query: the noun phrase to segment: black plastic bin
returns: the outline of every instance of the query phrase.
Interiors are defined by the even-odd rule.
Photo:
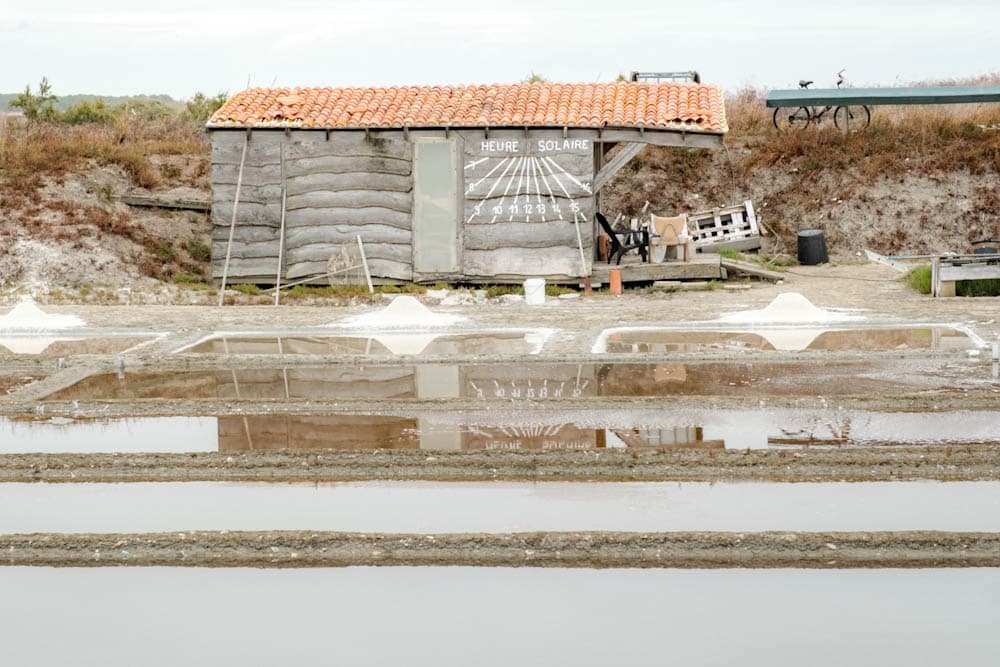
[[[812,229],[799,231],[797,235],[797,256],[798,262],[802,265],[815,265],[828,262],[829,259],[824,235],[821,230]]]

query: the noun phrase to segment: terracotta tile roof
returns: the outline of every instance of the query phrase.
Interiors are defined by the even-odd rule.
[[[604,127],[666,129],[722,134],[728,130],[721,90],[717,86],[691,83],[618,83],[577,84],[541,83],[454,86],[421,86],[374,88],[252,88],[237,94],[215,113],[208,123],[208,127],[294,127],[327,129],[426,127],[556,127],[599,128]]]

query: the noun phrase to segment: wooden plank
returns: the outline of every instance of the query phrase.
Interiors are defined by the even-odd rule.
[[[317,227],[309,227],[289,228],[286,232],[286,246],[301,246],[312,243],[345,243],[354,241],[360,235],[364,244],[410,244],[412,240],[412,232],[407,229],[402,229],[393,226],[373,224],[360,225],[340,224],[330,224]]]
[[[411,262],[400,262],[378,258],[369,260],[369,269],[373,278],[390,278],[409,281],[413,276]],[[318,261],[287,262],[286,279],[290,281],[309,276],[318,275],[322,276],[317,282],[327,284],[326,269],[327,260]],[[268,265],[273,269],[273,259]]]
[[[340,253],[344,245],[340,243],[312,243],[286,249],[286,255],[289,265],[304,262],[326,262],[334,253]],[[365,246],[366,255],[370,260],[375,259],[391,260],[403,264],[412,260],[412,247],[409,243],[403,244],[373,243]],[[351,244],[356,246],[356,240],[351,240]]]
[[[335,192],[357,190],[366,190],[400,192],[410,192],[413,186],[412,178],[408,175],[373,173],[354,173],[333,174],[329,173],[314,173],[286,178],[288,197],[307,193],[313,191],[322,191]]]
[[[574,224],[563,221],[549,223],[499,222],[492,224],[466,226],[463,231],[464,248],[470,250],[492,250],[500,248],[543,248],[557,246],[575,247],[577,243]],[[590,225],[585,225],[584,236],[585,245],[590,246],[592,242],[590,235]]]
[[[645,148],[646,144],[635,142],[631,143],[625,143],[611,160],[607,162],[595,176],[593,182],[593,191],[600,191],[614,175]]]
[[[294,196],[288,196],[287,207],[288,211],[304,208],[352,208],[381,207],[407,213],[412,210],[412,195],[408,192],[404,193],[383,191],[355,190],[347,190],[338,192],[320,191],[313,191]]]
[[[571,276],[584,276],[574,238],[574,245],[545,248],[502,248],[490,250],[468,250],[463,253],[461,274],[472,277],[508,276],[545,277],[550,275]]]
[[[245,166],[243,181],[244,185],[258,186],[265,185],[281,185],[281,173],[279,164],[260,166]],[[213,163],[211,167],[211,182],[213,186],[220,185],[235,185],[238,177],[238,164]]]
[[[723,241],[716,243],[706,243],[696,246],[696,252],[707,253],[717,253],[723,249],[727,249],[739,251],[758,250],[762,245],[760,236],[753,236],[747,238],[728,241]]]
[[[171,198],[160,196],[121,195],[114,198],[118,201],[130,206],[185,210],[189,210],[203,212],[211,211],[212,205],[210,201],[201,199]]]
[[[1000,263],[996,264],[964,264],[956,266],[948,264],[943,261],[940,266],[940,278],[941,282],[950,281],[992,279],[1000,279]]]
[[[592,280],[596,283],[608,284],[610,280],[610,270],[615,269],[621,269],[623,282],[650,282],[658,280],[705,280],[720,279],[722,275],[722,269],[718,255],[697,256],[690,262],[645,263],[635,264],[610,265],[606,263],[595,263],[591,272]],[[579,260],[577,255],[577,265]]]
[[[372,224],[390,226],[407,230],[412,229],[412,215],[408,212],[399,211],[379,206],[371,206],[359,208],[302,208],[287,212],[287,224],[289,228],[311,226],[323,226],[331,224],[340,225],[355,225],[359,226]]]
[[[767,107],[777,107],[859,105],[972,104],[996,102],[1000,102],[1000,86],[948,86],[944,87],[858,88],[824,89],[795,89],[773,90],[769,93],[766,102]]]
[[[722,257],[720,259],[721,266],[730,272],[762,278],[776,282],[785,279],[784,275],[764,268],[754,264]]]
[[[376,173],[406,175],[410,175],[412,171],[412,163],[409,159],[395,158],[387,156],[367,157],[357,157],[330,155],[323,155],[314,157],[289,160],[286,164],[286,174],[289,178],[310,174],[324,173],[333,174],[362,173]]]
[[[366,141],[364,133],[331,133],[329,141],[322,134],[316,135],[314,139],[298,139],[289,143],[286,155],[290,162],[303,158],[313,158],[325,156],[373,158],[385,157],[408,160],[412,158],[412,149],[409,141],[404,140],[402,132],[400,132],[397,139],[372,138]]]

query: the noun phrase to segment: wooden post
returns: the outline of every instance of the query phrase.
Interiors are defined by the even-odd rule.
[[[622,285],[622,277],[620,269],[612,269],[609,276],[610,284],[610,288],[613,295],[621,297],[623,288]]]
[[[274,306],[278,306],[280,298],[281,274],[283,262],[283,256],[285,237],[286,204],[287,196],[285,181],[284,148],[284,143],[281,143],[279,151],[279,159],[281,175],[281,207],[278,257],[276,273]]]
[[[243,177],[245,163],[250,137],[249,131],[245,137],[244,146],[242,152],[235,193],[233,210],[225,260],[223,270],[223,274],[220,288],[218,305],[221,307],[224,303],[224,294],[226,286],[229,266],[231,259],[231,253],[237,216],[240,193]]]
[[[574,214],[574,225],[576,233],[581,261],[581,275],[585,277],[588,275],[585,255],[579,223],[579,213]]]
[[[370,293],[374,293],[374,290],[372,282],[368,264],[361,237],[360,235],[356,236],[363,267],[368,288]]]

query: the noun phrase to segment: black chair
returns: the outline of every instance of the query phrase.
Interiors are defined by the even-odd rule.
[[[648,230],[628,231],[615,231],[602,213],[596,212],[596,218],[600,226],[611,242],[611,248],[608,259],[609,263],[621,264],[622,256],[631,250],[638,249],[643,262],[646,262],[649,243]],[[617,262],[614,261],[617,253]]]

